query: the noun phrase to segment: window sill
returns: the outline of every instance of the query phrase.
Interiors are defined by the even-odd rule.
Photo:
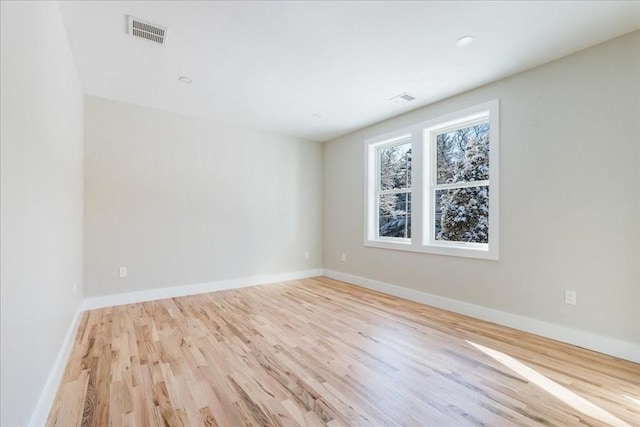
[[[499,259],[497,251],[488,249],[482,249],[475,247],[439,245],[417,245],[413,244],[409,241],[404,242],[398,241],[365,240],[364,246],[385,249],[432,254],[450,256],[498,261]]]

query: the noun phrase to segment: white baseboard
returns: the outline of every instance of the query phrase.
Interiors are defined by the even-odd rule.
[[[324,276],[395,296],[487,321],[567,343],[634,362],[640,363],[640,345],[600,335],[523,316],[493,309],[434,295],[424,292],[332,270],[324,269]]]
[[[40,427],[45,425],[48,416],[55,398],[56,393],[63,376],[69,356],[73,347],[82,312],[81,306],[81,302],[72,320],[59,353],[56,359],[52,370],[50,373],[35,410],[33,414],[29,425],[32,427]]]
[[[85,298],[82,303],[82,310],[86,310],[155,300],[178,297],[252,286],[319,276],[323,274],[323,269],[311,269],[299,271],[226,280],[199,284],[153,289],[149,290]]]
[[[421,303],[521,330],[631,361],[640,364],[640,345],[615,339],[535,319],[442,297],[362,277],[327,269],[313,269],[300,271],[227,280],[199,284],[103,296],[83,299],[71,323],[62,346],[30,422],[30,426],[37,427],[44,426],[52,405],[72,348],[82,312],[91,309],[218,291],[320,276],[324,276]]]

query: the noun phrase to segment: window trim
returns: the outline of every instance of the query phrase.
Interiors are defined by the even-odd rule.
[[[499,111],[499,101],[497,99],[468,108],[450,113],[365,140],[364,145],[365,168],[364,173],[364,246],[372,247],[492,260],[499,260],[499,136],[500,132]],[[455,129],[488,116],[490,145],[489,156],[489,186],[490,190],[489,205],[489,244],[478,244],[462,242],[445,242],[430,239],[428,231],[433,229],[434,215],[430,213],[431,182],[435,173],[434,166],[436,160],[433,152],[435,145],[430,141],[436,130],[440,133],[449,129]],[[411,188],[412,208],[412,230],[410,239],[377,237],[376,227],[377,223],[376,207],[377,163],[376,149],[411,134],[412,150],[412,184]],[[476,186],[487,181],[479,181],[469,186]]]

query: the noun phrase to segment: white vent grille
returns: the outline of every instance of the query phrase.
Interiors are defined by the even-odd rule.
[[[415,100],[415,97],[412,96],[407,93],[403,93],[392,98],[390,100],[395,103],[400,103],[400,101],[404,101],[409,102]]]
[[[158,25],[147,22],[131,16],[127,14],[128,28],[128,33],[133,36],[138,37],[161,44],[165,43],[167,29]]]

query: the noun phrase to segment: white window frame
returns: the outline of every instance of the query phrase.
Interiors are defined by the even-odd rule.
[[[455,256],[494,260],[499,259],[499,99],[488,102],[442,116],[366,140],[364,145],[365,169],[365,223],[364,246]],[[378,236],[377,190],[376,186],[379,181],[379,168],[377,162],[377,151],[379,147],[391,145],[410,135],[412,144],[412,161],[411,212],[412,230],[410,239],[383,237]],[[489,185],[489,243],[485,244],[436,240],[433,234],[435,218],[435,211],[432,207],[436,190],[450,187],[477,186]],[[489,153],[489,180],[460,184],[436,184],[436,153],[435,138],[438,133],[488,121],[490,126],[489,133],[490,146]]]
[[[370,186],[370,190],[368,192],[371,196],[368,201],[367,216],[367,239],[382,244],[384,248],[386,243],[404,245],[412,244],[410,238],[391,237],[379,235],[379,197],[383,194],[394,194],[413,193],[412,188],[387,190],[382,190],[380,187],[381,178],[380,173],[380,150],[393,146],[411,143],[413,148],[413,138],[410,133],[402,132],[395,132],[377,139],[367,146],[367,157],[371,164],[366,168],[368,173],[367,182]],[[411,181],[413,187],[414,176],[412,172]],[[413,212],[410,213],[413,221]]]

